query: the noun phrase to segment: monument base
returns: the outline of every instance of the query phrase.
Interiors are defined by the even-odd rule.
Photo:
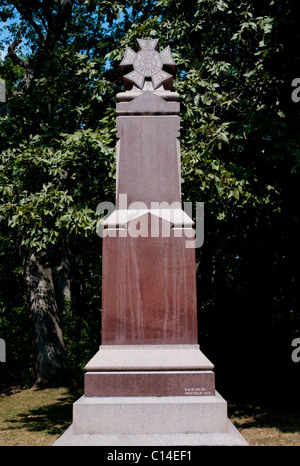
[[[84,395],[73,404],[73,422],[69,429],[54,443],[55,446],[90,445],[114,446],[197,445],[247,445],[247,443],[228,419],[227,414],[227,402],[215,391],[213,365],[200,350],[199,345],[102,345],[99,350],[86,366]]]
[[[233,425],[227,417],[227,402],[216,392],[216,396],[190,397],[131,397],[91,398],[83,396],[73,405],[73,423],[61,437],[55,442],[53,446],[247,446],[247,442]]]
[[[89,397],[99,397],[172,396],[196,396],[215,395],[215,382],[212,364],[199,349],[199,345],[102,345],[100,349],[85,367],[86,371],[84,381],[84,396]]]

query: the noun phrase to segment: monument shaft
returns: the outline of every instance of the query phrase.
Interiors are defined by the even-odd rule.
[[[146,91],[132,101],[117,104],[117,126],[118,132],[116,205],[117,211],[114,216],[125,217],[125,222],[110,226],[110,219],[107,220],[103,236],[102,327],[102,344],[197,344],[197,315],[196,302],[195,249],[186,247],[186,242],[191,240],[194,235],[191,218],[187,228],[185,224],[187,221],[181,209],[179,129],[179,103],[166,101],[152,92]],[[122,199],[126,200],[127,204],[122,206]]]
[[[117,184],[117,209],[119,205],[119,194],[127,194],[128,204],[138,201],[145,203],[150,210],[153,202],[165,202],[170,204],[181,201],[180,188],[180,166],[178,145],[179,129],[180,120],[178,116],[155,114],[147,117],[137,113],[133,116],[117,116],[117,135],[120,139],[117,164],[118,173]],[[158,105],[153,107],[153,112],[158,111]],[[154,104],[156,100],[153,95]]]
[[[103,298],[102,321],[102,344],[197,344],[197,331],[195,267],[194,249],[185,249],[185,238],[175,238],[172,229],[168,238],[159,237],[155,238],[147,237],[105,237],[103,243],[103,268],[106,272],[102,281]],[[151,222],[151,214],[146,220]]]

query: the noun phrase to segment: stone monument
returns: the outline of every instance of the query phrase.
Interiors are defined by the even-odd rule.
[[[245,440],[227,418],[227,402],[216,392],[213,365],[199,349],[197,330],[196,272],[193,221],[182,209],[181,203],[179,95],[171,90],[176,67],[169,46],[159,52],[158,40],[138,40],[138,52],[127,47],[120,67],[126,90],[117,95],[117,151],[116,210],[105,220],[103,232],[102,323],[101,345],[99,350],[86,366],[83,396],[73,404],[73,422],[69,429],[56,441],[56,445],[246,445]]]

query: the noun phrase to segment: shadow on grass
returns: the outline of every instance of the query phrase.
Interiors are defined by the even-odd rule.
[[[230,404],[228,406],[228,413],[234,424],[237,428],[242,427],[243,429],[258,428],[276,428],[283,433],[295,433],[300,432],[300,405],[297,401],[293,404],[288,402],[285,404],[281,403],[275,404],[262,403],[248,404],[244,403]]]
[[[72,405],[82,394],[82,390],[76,389],[66,388],[65,394],[61,395],[57,400],[47,405],[36,408],[29,409],[22,413],[18,414],[12,419],[9,420],[9,430],[16,429],[25,429],[32,432],[43,432],[49,435],[61,435],[69,426],[72,422]],[[36,390],[37,394],[40,390]]]
[[[228,414],[234,425],[238,428],[248,429],[255,428],[276,428],[283,433],[295,433],[300,432],[300,402],[282,404],[284,403],[252,403],[238,402],[238,403],[228,403]],[[72,422],[72,408],[73,404],[82,394],[82,389],[76,389],[66,388],[57,398],[50,403],[45,401],[43,406],[35,408],[29,408],[9,419],[9,425],[8,430],[20,430],[24,429],[33,432],[43,432],[52,436],[58,436],[64,433]],[[40,390],[36,390],[37,395]]]

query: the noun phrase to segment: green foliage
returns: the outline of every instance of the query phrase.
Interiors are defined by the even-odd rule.
[[[16,248],[15,238],[10,232],[6,231],[5,234],[1,234],[0,240],[0,338],[4,338],[6,345],[6,362],[0,364],[0,391],[5,388],[20,384],[20,380],[24,386],[29,386],[32,384],[33,372],[33,357],[31,341],[31,332],[25,293],[22,277],[22,270],[19,263]]]
[[[75,380],[82,382],[85,365],[98,350],[101,342],[101,269],[102,263],[98,253],[101,248],[101,243],[98,237],[82,238],[82,241],[74,240],[75,245],[71,242],[70,247],[72,251],[70,276],[72,284],[72,300],[65,299],[63,305],[60,309],[60,321],[64,337],[68,360],[72,368]]]
[[[95,230],[98,215],[96,211],[98,203],[114,196],[115,172],[115,131],[113,101],[115,95],[114,84],[105,76],[106,60],[101,50],[107,46],[105,37],[107,33],[99,28],[99,22],[104,21],[105,15],[98,5],[88,7],[79,2],[74,6],[74,14],[65,36],[48,52],[33,90],[27,94],[17,92],[26,70],[6,57],[2,63],[0,73],[6,80],[8,105],[6,114],[1,117],[0,124],[1,194],[0,219],[4,241],[10,234],[14,260],[18,263],[20,250],[46,251],[51,260],[54,279],[58,291],[57,272],[60,262],[60,250],[63,240],[67,242],[70,252],[72,291],[72,301],[60,307],[61,324],[63,328],[66,348],[71,365],[77,374],[99,345],[100,333],[101,297],[96,289],[101,289],[101,242]],[[34,366],[26,295],[22,282],[22,272],[16,286],[20,294],[21,303],[10,303],[10,288],[6,287],[8,275],[15,275],[16,271],[6,260],[1,279],[3,294],[1,311],[0,334],[6,340],[11,361],[3,369],[2,384],[16,383],[29,384],[34,382]],[[24,19],[9,27],[12,39],[17,35],[27,35],[27,46],[31,51],[28,57],[28,64],[32,60],[39,46],[39,40],[29,23]],[[20,349],[10,343],[12,334],[18,336]],[[24,332],[20,319],[25,320],[29,333]],[[77,269],[82,269],[84,263],[85,271],[78,274]],[[14,376],[9,368],[15,369]],[[18,370],[20,364],[25,370]],[[34,15],[36,22],[41,21]]]
[[[107,130],[93,130],[89,128],[76,131],[72,134],[57,135],[56,140],[50,140],[48,144],[43,144],[43,139],[38,134],[32,138],[29,144],[25,145],[20,144],[18,148],[9,149],[2,153],[2,162],[3,184],[1,188],[3,203],[1,208],[2,220],[7,219],[9,226],[17,230],[22,239],[21,245],[26,245],[37,250],[46,249],[50,244],[54,245],[61,236],[66,237],[73,233],[86,236],[91,232],[95,235],[96,218],[96,208],[101,192],[99,188],[99,181],[109,174],[113,176],[113,160],[114,150],[109,146],[112,140]],[[104,190],[109,191],[107,184]]]

